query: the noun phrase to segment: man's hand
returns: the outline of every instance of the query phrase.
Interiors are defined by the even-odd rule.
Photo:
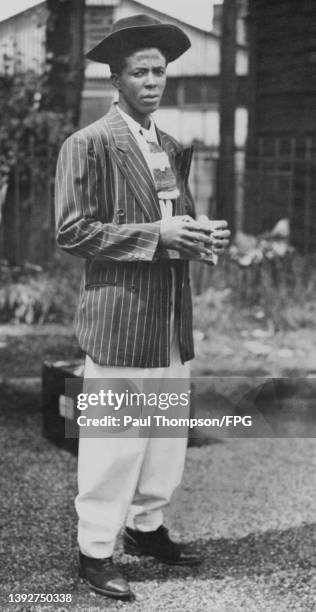
[[[185,256],[189,258],[197,258],[202,253],[208,255],[210,249],[214,243],[214,239],[210,236],[211,230],[209,225],[210,221],[196,221],[188,215],[183,216],[175,216],[170,218],[164,219],[160,222],[160,241],[163,247],[180,251]],[[221,235],[218,235],[215,241],[219,241]],[[224,231],[219,228],[219,232]]]
[[[225,220],[218,220],[214,221],[208,220],[206,216],[202,216],[198,221],[201,222],[208,223],[211,231],[210,235],[212,240],[212,251],[217,254],[221,254],[225,251],[229,244],[229,240],[231,233]]]

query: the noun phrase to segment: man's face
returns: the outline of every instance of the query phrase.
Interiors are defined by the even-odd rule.
[[[163,54],[157,48],[150,48],[137,51],[126,58],[124,67],[120,75],[112,75],[112,81],[119,92],[119,104],[122,109],[133,118],[144,126],[148,124],[149,115],[159,107],[160,102],[166,83],[166,60]]]

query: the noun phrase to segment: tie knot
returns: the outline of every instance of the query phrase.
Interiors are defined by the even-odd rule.
[[[139,132],[146,140],[148,142],[152,141],[152,138],[150,138],[151,134],[150,135],[150,130],[146,130],[145,128],[141,128],[139,131]]]

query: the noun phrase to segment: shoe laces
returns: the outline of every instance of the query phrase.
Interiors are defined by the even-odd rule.
[[[108,557],[110,558],[105,558],[95,559],[95,564],[97,567],[97,568],[101,570],[107,568],[114,566],[112,557]]]

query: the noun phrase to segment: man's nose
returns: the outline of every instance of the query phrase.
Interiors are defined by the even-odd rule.
[[[147,73],[146,86],[148,86],[153,87],[157,85],[157,79],[154,73],[150,71]]]

